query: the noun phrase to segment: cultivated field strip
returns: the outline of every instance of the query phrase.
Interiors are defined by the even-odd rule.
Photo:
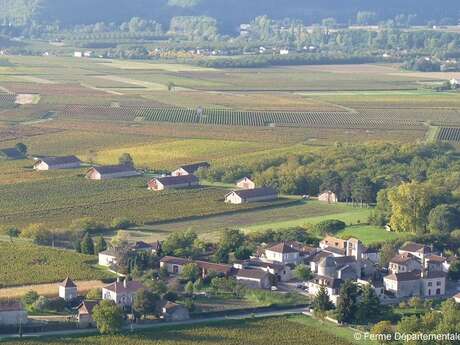
[[[439,132],[437,140],[443,141],[460,142],[460,127],[442,127]]]
[[[0,108],[10,108],[15,107],[16,96],[13,94],[4,93],[0,93]]]
[[[322,128],[379,129],[411,129],[418,130],[423,129],[423,124],[415,120],[400,120],[393,118],[387,118],[384,113],[375,118],[366,117],[359,113],[345,112],[289,112],[267,111],[242,111],[227,109],[202,109],[202,110],[182,108],[131,107],[124,106],[120,107],[98,106],[68,105],[60,115],[66,118],[81,118],[118,121],[141,121],[200,124],[243,126],[277,126]]]

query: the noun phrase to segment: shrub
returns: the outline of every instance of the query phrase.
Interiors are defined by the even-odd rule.
[[[313,226],[313,231],[320,235],[333,234],[341,230],[345,229],[346,225],[343,221],[330,219],[332,220],[326,220],[319,223]]]

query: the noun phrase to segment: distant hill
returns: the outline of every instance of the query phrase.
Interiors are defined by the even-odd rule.
[[[400,13],[409,14],[416,14],[420,20],[437,19],[448,17],[458,20],[460,16],[460,0],[441,0],[437,1],[429,0],[316,0],[0,0],[0,23],[11,22],[19,23],[32,20],[53,21],[59,21],[65,24],[86,24],[100,21],[111,22],[120,22],[134,16],[149,17],[165,24],[169,23],[171,17],[179,15],[208,15],[216,18],[224,30],[234,30],[239,23],[247,22],[256,16],[265,14],[271,17],[280,19],[285,17],[298,18],[311,23],[318,22],[327,17],[334,17],[340,21],[345,23],[354,18],[359,10],[376,12],[380,19],[391,18]]]

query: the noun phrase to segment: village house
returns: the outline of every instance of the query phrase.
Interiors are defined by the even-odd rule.
[[[61,157],[47,157],[39,159],[33,164],[33,169],[37,171],[42,171],[62,169],[68,169],[79,168],[82,162],[75,156],[63,156]]]
[[[188,264],[195,263],[200,270],[200,275],[204,278],[208,276],[212,272],[216,273],[221,276],[231,276],[233,272],[233,266],[224,264],[220,264],[212,263],[204,261],[196,260],[192,260],[169,256],[164,256],[160,261],[160,267],[166,269],[168,273],[177,275],[182,273],[183,267]]]
[[[336,305],[338,301],[340,292],[340,288],[343,282],[341,279],[326,277],[318,275],[315,275],[314,278],[307,282],[308,293],[313,296],[316,296],[322,287],[324,287],[332,303]]]
[[[152,254],[157,254],[161,251],[162,245],[160,241],[158,241],[151,243],[147,243],[142,241],[138,241],[136,242],[130,246],[130,249],[136,252],[146,252]]]
[[[405,253],[397,255],[390,260],[389,265],[389,271],[392,273],[399,273],[415,271],[416,270],[421,271],[422,266],[418,259],[411,254],[405,252]]]
[[[92,316],[93,310],[95,306],[99,304],[99,302],[97,301],[83,301],[77,308],[78,312],[77,319],[79,328],[85,328],[96,327],[96,324]]]
[[[169,256],[164,256],[160,261],[160,268],[165,268],[168,273],[173,274],[181,274],[184,266],[192,262],[191,260],[186,259],[177,257]]]
[[[116,253],[115,249],[111,248],[106,250],[99,253],[98,254],[98,264],[105,267],[110,267],[115,264],[116,264],[117,253]]]
[[[12,326],[23,325],[27,323],[28,321],[27,317],[27,313],[23,306],[21,302],[17,301],[9,301],[5,302],[0,302],[0,326]]]
[[[65,300],[66,301],[70,301],[78,297],[78,292],[76,284],[68,277],[63,281],[64,282],[59,283],[59,297]]]
[[[85,178],[92,180],[102,180],[137,176],[141,175],[133,167],[126,165],[115,165],[111,166],[92,167],[87,173]]]
[[[148,190],[159,191],[170,189],[188,188],[200,185],[197,177],[193,175],[181,175],[177,176],[169,176],[151,179],[148,183]]]
[[[278,193],[273,189],[268,187],[259,188],[242,190],[233,191],[225,196],[225,202],[233,204],[240,204],[254,202],[269,201],[278,199]]]
[[[432,252],[431,248],[428,246],[412,242],[407,242],[398,250],[399,254],[409,254],[420,259],[422,263],[424,261],[426,257],[431,256]]]
[[[187,320],[191,317],[187,308],[179,304],[168,301],[162,308],[161,318],[167,321],[182,321]]]
[[[332,236],[326,236],[320,243],[320,247],[322,251],[328,252],[337,257],[344,256],[353,256],[357,260],[362,260],[365,256],[364,254],[365,248],[362,243],[362,242],[354,238],[350,238],[347,240],[340,239]]]
[[[196,173],[198,169],[203,168],[209,168],[210,164],[206,162],[200,162],[198,163],[191,164],[187,165],[184,165],[180,167],[171,173],[172,176],[177,176],[192,175]]]
[[[247,177],[245,177],[241,179],[236,183],[237,188],[244,189],[255,189],[256,187],[255,183],[249,178]]]
[[[266,249],[264,255],[259,258],[263,261],[275,263],[276,262],[283,264],[298,264],[300,261],[300,255],[299,251],[293,248],[286,243],[282,242],[277,244]]]
[[[322,202],[325,202],[329,204],[337,203],[338,201],[337,195],[333,192],[331,191],[327,191],[322,193],[318,196],[318,200]]]
[[[240,263],[234,263],[234,267],[238,269],[244,269],[248,268],[261,270],[270,274],[274,276],[277,281],[285,282],[291,280],[293,277],[292,270],[295,266],[292,264],[285,264],[274,262],[270,262],[264,261],[259,258],[255,258],[253,259],[247,260]]]
[[[392,292],[397,298],[404,298],[416,296],[425,297],[443,296],[445,294],[446,280],[446,273],[442,272],[431,272],[414,270],[416,271],[407,272],[393,273],[385,277],[384,280],[385,290]]]
[[[102,299],[106,300],[110,300],[114,301],[118,305],[120,305],[125,308],[128,308],[132,306],[134,298],[135,293],[145,287],[141,283],[136,281],[129,281],[125,278],[122,282],[118,277],[117,281],[102,288]]]
[[[270,275],[268,272],[262,270],[254,269],[238,269],[235,275],[235,279],[239,282],[245,285],[252,287],[263,289],[268,289],[272,286]]]

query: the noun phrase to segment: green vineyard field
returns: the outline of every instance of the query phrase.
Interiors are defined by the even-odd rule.
[[[143,121],[200,124],[243,126],[267,126],[325,128],[401,129],[411,129],[418,130],[423,129],[423,124],[413,120],[400,120],[386,117],[384,111],[375,118],[367,118],[359,113],[345,112],[283,112],[261,111],[241,111],[225,109],[202,109],[170,108],[138,107],[119,107],[97,106],[68,105],[60,115],[66,118],[82,118],[121,121]]]

